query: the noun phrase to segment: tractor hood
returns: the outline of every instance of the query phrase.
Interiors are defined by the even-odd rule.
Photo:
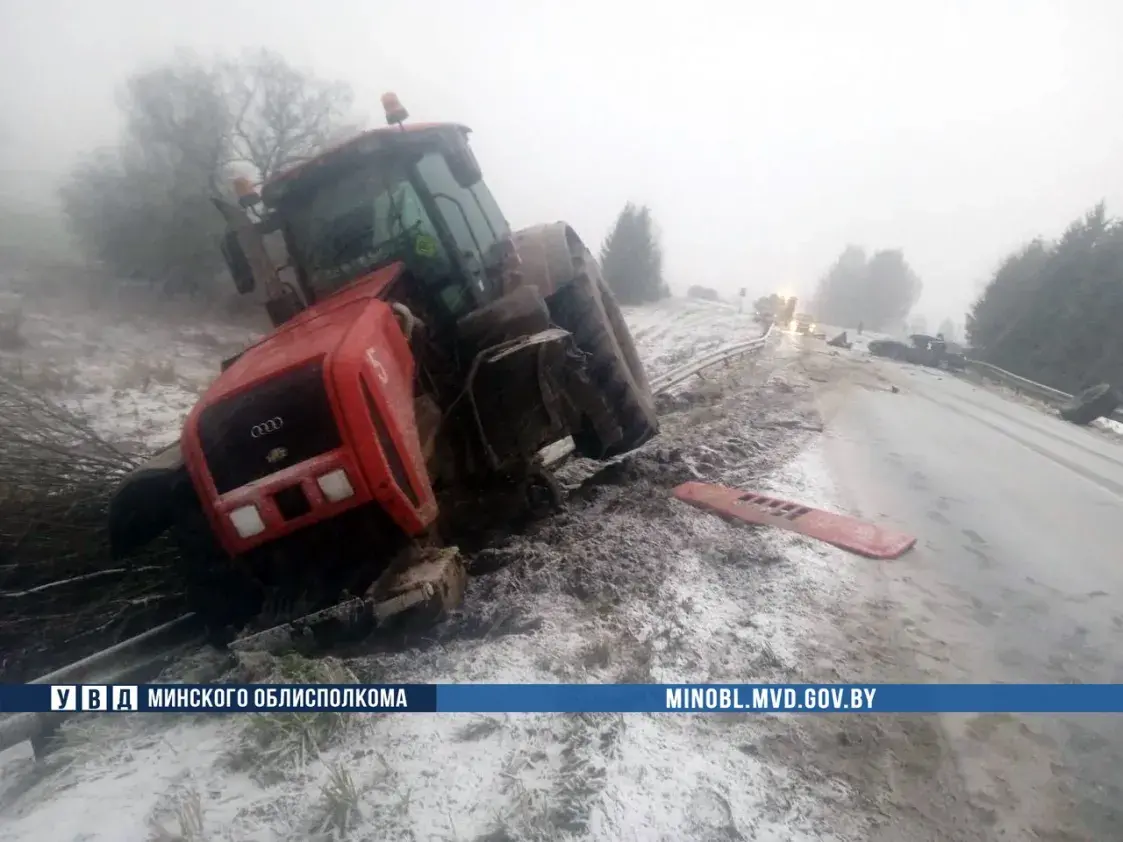
[[[370,300],[376,298],[398,278],[404,268],[399,262],[378,270],[301,313],[239,355],[211,385],[201,403],[212,404],[283,372],[324,356],[336,348]]]
[[[412,395],[413,359],[399,325],[383,295],[403,270],[399,263],[375,271],[300,314],[235,359],[216,380],[188,416],[180,439],[186,466],[198,494],[212,501],[278,473],[340,449],[350,436],[350,424],[343,403],[369,366],[379,366],[381,381],[373,389],[392,388]]]
[[[198,421],[203,410],[240,395],[246,395],[254,403],[263,385],[334,351],[351,331],[356,321],[402,272],[401,263],[378,270],[297,316],[234,359],[213,383],[187,419],[180,441],[159,452],[123,479],[110,503],[109,520],[111,551],[114,558],[122,558],[158,536],[172,524],[177,506],[195,495],[186,469],[192,451],[198,453]]]

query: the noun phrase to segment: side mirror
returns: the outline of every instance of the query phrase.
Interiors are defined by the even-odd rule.
[[[443,155],[451,173],[460,186],[467,189],[479,182],[482,178],[482,170],[465,138],[459,142],[444,150]]]
[[[236,231],[227,231],[223,237],[221,244],[221,251],[234,282],[235,287],[239,294],[247,294],[253,291],[255,287],[255,280],[252,268],[240,242]]]

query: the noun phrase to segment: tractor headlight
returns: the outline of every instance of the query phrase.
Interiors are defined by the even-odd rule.
[[[353,496],[354,490],[344,469],[336,469],[317,478],[317,484],[327,500],[331,502],[338,502]]]
[[[238,535],[242,538],[249,538],[265,532],[265,525],[255,505],[250,504],[234,510],[228,516]]]

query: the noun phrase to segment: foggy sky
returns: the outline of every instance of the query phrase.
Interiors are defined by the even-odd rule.
[[[415,119],[453,120],[469,124],[486,177],[514,227],[566,218],[595,250],[625,200],[649,203],[663,231],[668,281],[678,290],[699,282],[730,294],[743,285],[756,295],[779,289],[807,295],[845,243],[900,248],[925,282],[919,310],[933,322],[950,315],[957,320],[1004,252],[1035,235],[1058,236],[1066,223],[1101,199],[1123,215],[1122,3],[1117,0],[985,0],[809,2],[574,0],[561,4],[523,0],[195,0],[191,4],[156,0],[0,0],[0,191],[27,184],[65,170],[81,151],[114,141],[117,97],[125,75],[184,46],[206,55],[266,45],[298,64],[354,85],[359,115],[381,124],[379,93],[395,90]]]

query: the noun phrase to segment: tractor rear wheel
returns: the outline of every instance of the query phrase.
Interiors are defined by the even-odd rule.
[[[594,425],[591,418],[573,436],[576,453],[589,458],[606,459],[633,450],[652,438],[658,431],[658,421],[652,393],[633,341],[618,304],[595,266],[586,263],[576,277],[551,296],[548,302],[551,315],[558,324],[573,334],[578,348],[590,355],[589,374],[594,386],[603,394],[612,416],[610,426],[620,429],[620,435],[613,440],[603,440],[597,429],[603,430],[605,425]]]

